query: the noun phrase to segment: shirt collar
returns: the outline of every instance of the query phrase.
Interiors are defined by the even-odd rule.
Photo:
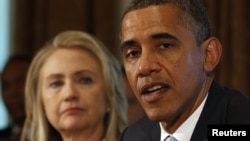
[[[190,140],[194,129],[197,122],[199,118],[205,103],[208,93],[200,105],[192,114],[172,135],[179,141],[188,141]],[[162,126],[162,125],[159,121],[161,132],[161,141],[165,141],[164,140],[168,135],[171,135],[167,132],[166,132]]]

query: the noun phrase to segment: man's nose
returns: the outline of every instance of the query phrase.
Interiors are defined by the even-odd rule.
[[[150,75],[153,73],[158,72],[161,68],[159,61],[157,58],[157,54],[147,51],[148,52],[144,51],[146,52],[142,52],[139,62],[138,67],[138,73],[139,77],[142,77]]]

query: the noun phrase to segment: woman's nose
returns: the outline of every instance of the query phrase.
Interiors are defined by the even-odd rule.
[[[79,96],[79,95],[76,87],[77,86],[72,83],[70,82],[66,84],[64,92],[64,97],[65,101],[69,101],[78,100]]]

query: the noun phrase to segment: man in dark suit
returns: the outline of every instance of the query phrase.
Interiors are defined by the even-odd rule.
[[[124,64],[128,80],[138,100],[148,116],[133,125],[128,127],[120,137],[120,141],[164,141],[169,135],[180,141],[200,141],[207,140],[210,133],[208,129],[208,125],[215,125],[219,124],[226,125],[250,124],[250,99],[246,96],[237,91],[222,87],[214,81],[213,72],[219,62],[222,51],[222,46],[219,40],[211,35],[207,14],[198,0],[133,0],[125,12],[122,18],[120,37]]]
[[[20,140],[21,131],[23,126],[26,115],[25,112],[24,95],[25,81],[29,66],[32,58],[28,56],[24,55],[12,55],[6,63],[1,74],[1,79],[2,85],[1,87],[3,100],[9,114],[10,119],[10,123],[6,129],[0,130],[0,140],[7,140],[9,141]]]

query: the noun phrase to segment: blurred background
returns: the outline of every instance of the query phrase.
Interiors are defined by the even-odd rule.
[[[64,30],[84,30],[94,35],[104,42],[110,51],[121,61],[120,54],[119,40],[118,36],[119,32],[120,17],[124,9],[131,0],[72,0],[68,1],[56,0],[0,0],[0,69],[2,72],[2,68],[7,58],[12,54],[21,54],[34,55],[39,48],[49,39]],[[222,84],[226,86],[235,88],[250,96],[250,74],[250,48],[249,44],[250,38],[250,9],[250,0],[201,0],[208,12],[212,29],[213,35],[217,37],[221,40],[223,47],[223,53],[220,64],[217,68],[215,78]],[[0,129],[8,125],[8,115],[6,111],[1,98],[0,99]]]

